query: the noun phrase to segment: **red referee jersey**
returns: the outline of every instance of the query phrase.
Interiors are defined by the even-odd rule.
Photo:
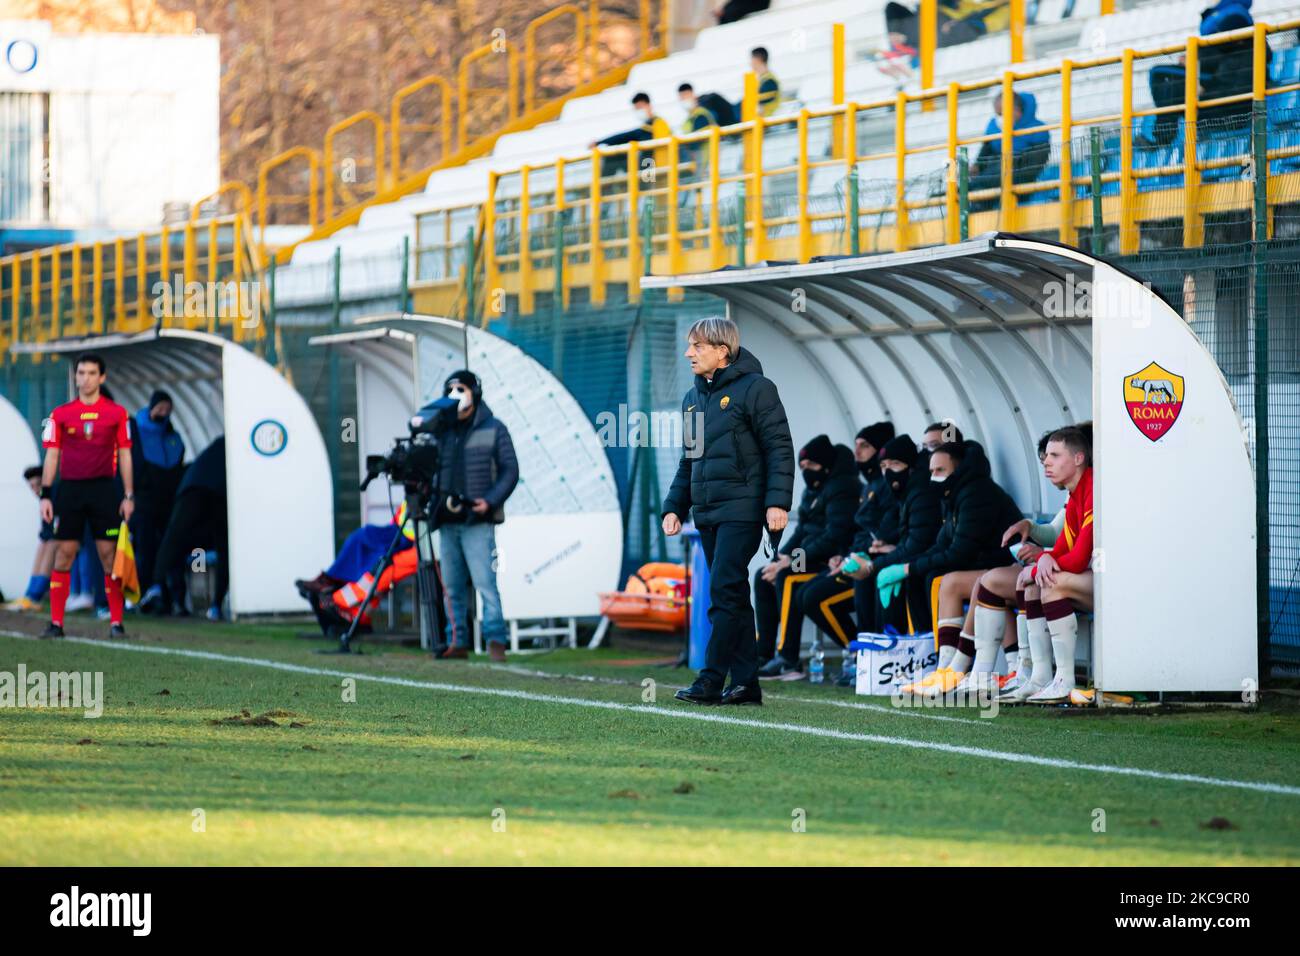
[[[128,413],[122,406],[101,396],[94,403],[86,404],[78,398],[56,408],[46,421],[42,440],[44,448],[58,448],[60,452],[60,477],[64,480],[79,480],[112,477],[116,474],[118,450],[131,448],[127,424]]]

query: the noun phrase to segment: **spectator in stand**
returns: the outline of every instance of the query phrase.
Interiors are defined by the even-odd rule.
[[[986,127],[985,135],[996,137],[983,143],[975,161],[971,165],[971,177],[967,188],[972,194],[980,190],[1000,189],[1002,173],[1001,121],[1003,114],[1002,97],[1000,91],[993,99],[993,113]],[[1041,129],[1035,132],[1012,136],[1012,179],[1015,184],[1031,183],[1036,180],[1050,157],[1050,133]],[[1031,93],[1013,93],[1013,130],[1031,129],[1042,126],[1044,121],[1036,116],[1036,98]],[[995,208],[1000,204],[998,196],[971,201],[970,207],[973,212]]]
[[[729,0],[724,5],[714,8],[713,13],[719,25],[735,22],[740,20],[751,14],[767,10],[770,5],[770,0]]]
[[[1198,55],[1198,100],[1209,100],[1250,93],[1253,87],[1253,40],[1249,36],[1225,43],[1201,44]],[[1250,11],[1252,0],[1220,0],[1202,11],[1199,33],[1202,38],[1251,27],[1254,21]],[[1186,79],[1185,56],[1179,55],[1176,64],[1158,65],[1151,70],[1148,81],[1153,101],[1156,108],[1185,104]],[[1198,125],[1208,131],[1238,126],[1246,122],[1252,109],[1250,98],[1234,103],[1198,108]],[[1176,136],[1181,114],[1173,112],[1156,116],[1150,134],[1137,137],[1146,146],[1162,146],[1170,144]],[[1271,61],[1272,49],[1265,43],[1265,63]]]
[[[758,46],[751,51],[751,69],[757,76],[757,106],[759,115],[766,117],[776,114],[781,102],[781,88],[778,80],[769,67],[769,55],[766,47]],[[738,114],[742,111],[737,109]]]
[[[659,120],[653,111],[649,95],[644,92],[637,92],[631,100],[633,108],[640,116],[641,120],[638,126],[590,143],[589,148],[595,148],[599,146],[619,146],[634,142],[645,142],[655,138],[655,128]],[[622,154],[602,157],[601,176],[607,178],[627,170],[626,158]]]
[[[829,561],[843,553],[852,539],[854,527],[853,517],[862,492],[852,451],[846,445],[834,445],[825,434],[817,436],[799,451],[798,461],[805,485],[796,526],[773,560],[754,574],[753,584],[760,660],[765,662],[758,672],[760,679],[800,680],[804,676],[799,666],[803,610],[802,588],[827,569]]]
[[[133,461],[137,504],[130,523],[130,530],[141,592],[146,593],[154,583],[154,567],[159,546],[172,509],[176,493],[184,472],[185,443],[171,423],[173,400],[165,390],[155,390],[146,406],[138,410],[128,423],[131,431]]]
[[[690,82],[679,85],[679,98],[688,114],[681,130],[684,135],[715,126],[727,126],[735,122],[731,104],[717,93],[696,94]],[[708,152],[704,140],[697,140],[679,145],[679,162],[684,167],[681,178],[683,182],[696,182],[705,177]],[[684,194],[683,199],[688,202],[693,201],[695,189]]]
[[[1010,23],[1010,0],[938,0],[936,45],[941,48],[969,42],[991,33],[1006,30]],[[888,2],[885,7],[886,30],[891,45],[887,55],[913,55],[920,49],[920,31],[919,8],[913,9],[896,2]]]
[[[38,544],[27,589],[24,595],[7,603],[4,609],[14,611],[28,611],[37,609],[48,593],[56,546],[54,540],[52,522],[42,520],[38,538]],[[41,485],[42,467],[36,464],[24,470],[24,478],[35,496],[39,499],[41,495]]]

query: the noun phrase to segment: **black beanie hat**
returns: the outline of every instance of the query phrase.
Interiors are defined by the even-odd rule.
[[[808,442],[798,453],[798,460],[810,460],[819,464],[825,469],[830,470],[835,462],[835,452],[834,447],[828,436],[824,434],[820,434]]]
[[[916,443],[905,433],[891,439],[884,445],[881,455],[882,459],[890,459],[904,462],[910,467],[914,466],[918,456]]]
[[[856,437],[865,441],[878,450],[882,448],[887,442],[895,436],[895,429],[891,422],[883,421],[867,426],[860,430]]]
[[[453,380],[469,387],[475,404],[478,404],[481,398],[482,390],[481,382],[473,372],[465,369],[452,372],[444,382],[443,393],[446,394]]]
[[[150,411],[161,402],[166,402],[175,406],[172,398],[167,391],[160,389],[155,389],[151,395],[148,402],[147,409]]]

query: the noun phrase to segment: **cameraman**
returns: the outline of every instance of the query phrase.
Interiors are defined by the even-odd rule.
[[[506,628],[496,583],[495,525],[504,522],[504,504],[518,483],[519,473],[515,451],[507,426],[495,418],[483,400],[479,378],[467,369],[453,372],[444,383],[443,396],[459,401],[455,424],[441,429],[436,436],[440,460],[436,485],[440,495],[436,518],[440,532],[443,584],[449,608],[447,646],[439,655],[443,658],[467,658],[469,641],[468,613],[475,588],[483,598],[482,633],[493,661],[505,661]]]

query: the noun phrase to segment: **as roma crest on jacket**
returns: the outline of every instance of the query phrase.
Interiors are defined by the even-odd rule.
[[[1184,396],[1184,379],[1153,362],[1142,369],[1124,377],[1124,397],[1128,414],[1140,432],[1152,442],[1157,441],[1172,428],[1180,414]]]

